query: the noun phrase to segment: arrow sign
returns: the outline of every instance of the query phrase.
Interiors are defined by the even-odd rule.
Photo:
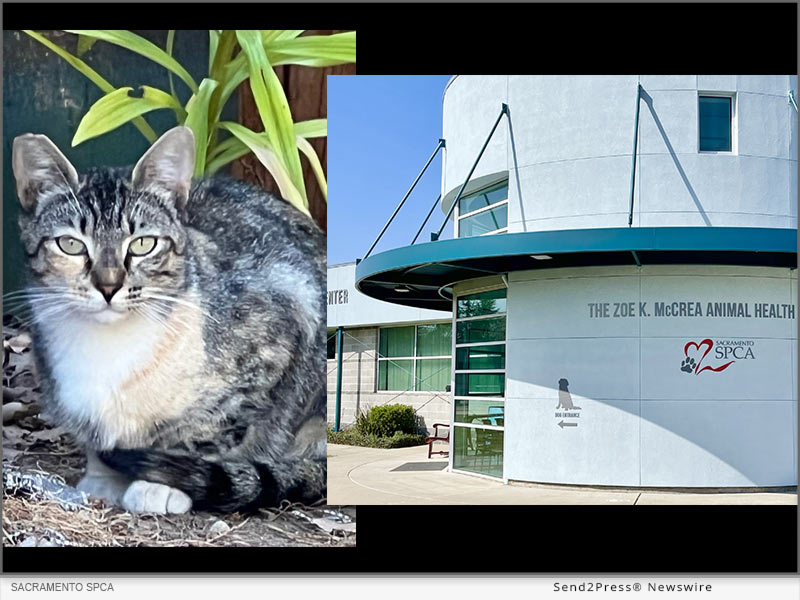
[[[558,423],[558,424],[562,429],[565,427],[577,427],[579,423],[573,422],[564,422],[563,420]]]

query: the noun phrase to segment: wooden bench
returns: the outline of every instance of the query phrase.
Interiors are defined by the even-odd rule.
[[[435,423],[433,426],[435,431],[433,436],[426,437],[425,441],[429,446],[428,458],[431,458],[432,454],[436,454],[449,456],[449,450],[443,451],[434,451],[432,450],[434,442],[438,441],[449,442],[449,424]],[[448,428],[448,430],[444,435],[439,432],[439,427]]]

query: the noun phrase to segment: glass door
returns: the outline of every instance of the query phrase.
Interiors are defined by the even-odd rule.
[[[506,288],[458,296],[455,303],[455,375],[453,437],[453,469],[477,473],[501,478],[503,474],[504,400],[505,388]]]

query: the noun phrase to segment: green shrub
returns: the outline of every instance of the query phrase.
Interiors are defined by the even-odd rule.
[[[365,413],[359,414],[356,420],[356,429],[359,433],[381,437],[391,437],[397,432],[413,435],[418,433],[416,417],[413,407],[406,405],[373,406]]]
[[[360,433],[354,426],[339,432],[336,432],[331,429],[327,429],[327,439],[329,443],[357,446],[380,448],[400,448],[404,447],[424,445],[426,436],[421,434],[412,434],[397,432],[388,437],[381,437],[374,435]]]

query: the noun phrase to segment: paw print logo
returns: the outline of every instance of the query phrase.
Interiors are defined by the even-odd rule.
[[[696,361],[692,358],[688,357],[682,361],[681,366],[681,371],[689,373],[693,372],[696,365]]]

